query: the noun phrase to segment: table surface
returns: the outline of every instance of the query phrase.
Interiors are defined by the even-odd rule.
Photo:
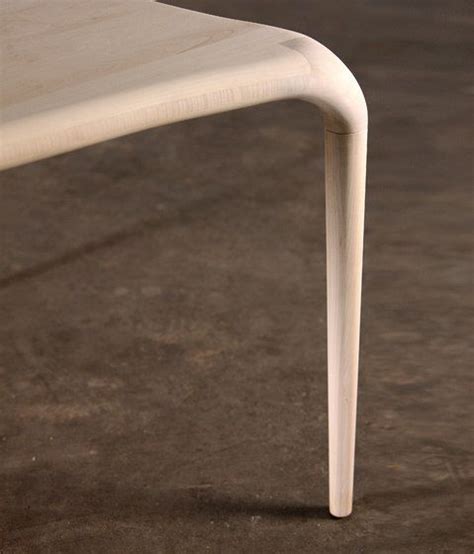
[[[82,0],[3,0],[0,5],[1,86],[0,91],[0,168],[6,168],[158,125],[237,107],[252,104],[251,94],[239,100],[237,90],[250,87],[257,81],[267,81],[274,75],[300,74],[308,71],[308,61],[292,49],[284,47],[284,42],[298,35],[290,31],[212,16],[143,0]]]

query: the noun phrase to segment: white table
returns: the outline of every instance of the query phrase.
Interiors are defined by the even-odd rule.
[[[0,4],[0,169],[8,168],[144,129],[206,115],[287,98],[300,98],[317,106],[324,117],[326,145],[327,267],[330,488],[330,511],[337,517],[347,516],[352,508],[364,210],[367,113],[364,97],[353,75],[335,55],[313,39],[294,32],[252,23],[224,19],[143,0],[3,0]]]

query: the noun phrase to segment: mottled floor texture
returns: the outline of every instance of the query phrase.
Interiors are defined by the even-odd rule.
[[[472,48],[473,25],[468,2],[429,0],[316,1],[312,0],[178,0],[177,5],[231,17],[265,22],[305,32],[331,47],[351,66],[367,94],[371,117],[355,512],[348,520],[333,520],[327,514],[327,454],[323,157],[322,128],[314,107],[294,100],[143,132],[1,174],[0,375],[0,531],[3,553],[464,553],[472,553],[472,359],[469,338],[472,292],[471,240]]]

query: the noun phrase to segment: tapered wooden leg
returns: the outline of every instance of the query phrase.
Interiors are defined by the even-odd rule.
[[[329,456],[329,479],[330,513],[338,518],[348,516],[352,509],[358,369],[364,213],[367,131],[350,134],[337,134],[326,130],[326,203],[328,350]]]

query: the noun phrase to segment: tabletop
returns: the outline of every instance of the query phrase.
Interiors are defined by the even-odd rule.
[[[158,125],[258,103],[265,95],[269,100],[292,95],[286,87],[280,91],[275,83],[283,77],[297,76],[309,72],[307,60],[295,50],[285,46],[298,34],[266,26],[221,18],[144,0],[3,0],[0,4],[0,168],[10,167]]]

